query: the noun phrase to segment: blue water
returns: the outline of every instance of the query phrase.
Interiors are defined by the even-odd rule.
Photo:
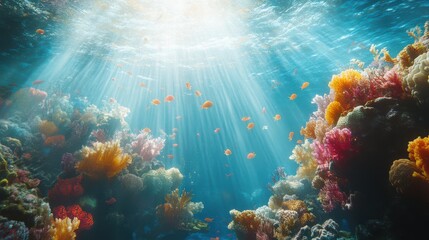
[[[192,191],[195,201],[203,201],[205,208],[198,218],[213,217],[209,233],[191,235],[188,239],[206,239],[219,236],[223,239],[235,239],[234,234],[226,228],[231,219],[229,209],[254,209],[267,203],[270,195],[267,185],[272,183],[272,174],[277,167],[284,167],[287,174],[294,175],[297,165],[289,158],[297,140],[302,138],[298,133],[316,107],[310,102],[314,96],[330,92],[327,85],[333,75],[349,67],[351,59],[359,59],[368,65],[373,60],[368,48],[374,43],[378,49],[386,47],[393,57],[406,45],[414,42],[405,31],[429,20],[429,1],[333,1],[224,1],[218,0],[193,2],[185,0],[175,1],[137,1],[114,0],[108,2],[89,1],[22,1],[20,7],[25,10],[0,14],[0,85],[16,84],[15,88],[32,86],[33,81],[40,79],[45,82],[37,87],[50,93],[59,91],[70,94],[72,102],[86,97],[89,103],[100,106],[112,99],[131,110],[126,119],[132,131],[137,132],[144,128],[150,128],[154,136],[167,135],[166,145],[159,158],[167,167],[178,167],[185,177],[181,188]],[[255,124],[254,129],[248,130],[241,118],[249,115]],[[215,106],[206,110],[200,107],[205,100],[212,100]],[[0,2],[0,10],[8,5],[20,5],[12,1]],[[175,99],[172,103],[163,103],[166,95],[174,95]],[[150,103],[157,97],[163,102],[157,107]],[[249,152],[255,152],[257,156],[249,161],[246,157]],[[311,82],[306,90],[299,89],[303,82]],[[33,32],[38,28],[46,30],[43,36]],[[173,127],[178,131],[174,140],[167,136],[173,133]],[[232,150],[232,155],[226,157],[223,151],[228,148]],[[280,121],[273,121],[275,113],[283,116]],[[298,94],[296,100],[288,100],[292,93]],[[192,90],[185,89],[185,82],[192,84]],[[293,140],[288,140],[289,132],[295,132]],[[196,90],[201,91],[202,97],[194,96]],[[174,159],[168,159],[167,154],[174,154]]]

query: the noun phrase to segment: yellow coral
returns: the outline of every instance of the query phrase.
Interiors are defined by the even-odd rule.
[[[67,217],[63,219],[58,219],[58,218],[52,221],[52,225],[49,231],[52,240],[73,240],[77,237],[75,231],[79,228],[80,222],[80,220],[76,217],[72,220]]]
[[[116,175],[129,165],[131,162],[131,156],[127,154],[123,154],[118,142],[108,142],[104,143],[96,142],[93,148],[85,147],[82,150],[83,159],[76,165],[76,169],[81,172],[94,179],[101,179],[110,178]]]
[[[419,137],[410,142],[408,146],[409,158],[412,162],[413,160],[418,168],[422,170],[422,175],[427,179],[429,179],[429,136],[424,138]]]
[[[234,230],[241,233],[250,234],[250,236],[254,236],[256,233],[261,223],[261,219],[256,215],[254,211],[250,210],[245,210],[241,212],[240,212],[236,210],[231,210],[230,213],[232,216],[233,220],[228,226],[229,230]]]
[[[316,121],[312,119],[310,119],[306,124],[305,128],[301,128],[300,133],[302,135],[306,138],[315,139],[316,137],[315,133]]]
[[[411,44],[407,45],[404,49],[400,51],[396,58],[399,61],[401,69],[406,69],[411,66],[416,58],[427,51],[426,47],[420,42],[418,42]]]
[[[344,110],[340,102],[336,101],[332,101],[327,107],[325,113],[325,118],[328,124],[331,125],[336,124],[339,118]]]
[[[283,209],[295,211],[299,213],[308,211],[307,210],[307,207],[305,203],[301,200],[297,200],[293,199],[294,200],[289,200],[285,201],[282,203],[282,207]]]
[[[291,160],[295,160],[300,165],[297,171],[297,176],[301,178],[306,178],[310,182],[312,181],[316,173],[317,166],[318,166],[317,162],[314,158],[312,151],[312,148],[310,147],[310,143],[307,138],[304,143],[300,145],[296,145],[292,152],[292,154],[290,157]]]
[[[349,95],[349,91],[358,85],[363,78],[360,72],[353,69],[349,69],[342,72],[338,75],[333,75],[332,79],[328,84],[330,88],[334,91],[334,100],[339,102],[345,110],[352,108],[350,101],[352,100]]]
[[[41,133],[46,136],[50,136],[53,135],[58,132],[58,130],[57,126],[53,122],[45,120],[43,120],[39,125],[39,129],[40,133]]]

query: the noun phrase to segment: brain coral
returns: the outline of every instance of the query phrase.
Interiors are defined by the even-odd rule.
[[[414,65],[410,67],[410,70],[407,76],[403,80],[403,86],[407,92],[411,93],[412,97],[420,103],[426,104],[429,103],[429,78],[428,80],[429,74],[429,53],[424,53],[415,59]]]
[[[398,192],[400,193],[404,193],[409,190],[409,189],[414,183],[417,179],[413,177],[413,173],[416,172],[420,172],[420,171],[415,164],[415,163],[407,159],[399,159],[394,161],[390,169],[389,174],[389,180],[393,187],[395,187]]]

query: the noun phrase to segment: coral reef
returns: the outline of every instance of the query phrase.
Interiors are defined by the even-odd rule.
[[[75,231],[79,228],[80,222],[77,218],[73,218],[73,221],[69,218],[66,218],[62,219],[57,219],[53,220],[52,226],[50,230],[52,240],[72,240],[76,239],[76,235]]]
[[[93,148],[85,147],[82,149],[82,153],[83,159],[77,163],[76,168],[78,171],[93,179],[102,179],[111,178],[115,176],[125,168],[131,163],[131,157],[127,154],[123,154],[118,142],[113,142],[101,143],[97,142],[93,144]]]

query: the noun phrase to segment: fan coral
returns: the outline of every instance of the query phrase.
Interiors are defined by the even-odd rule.
[[[305,178],[311,182],[314,177],[316,173],[317,166],[317,162],[314,157],[310,143],[308,139],[306,139],[303,144],[299,145],[296,145],[292,152],[292,154],[289,158],[296,161],[300,165],[297,171],[297,176],[303,178]]]
[[[417,168],[421,169],[423,177],[424,177],[429,180],[429,135],[428,137],[422,138],[419,137],[410,142],[408,146],[409,158],[412,161],[416,164]],[[412,174],[415,176],[419,176],[417,172],[416,172]]]
[[[142,158],[145,161],[150,161],[152,160],[159,155],[162,149],[164,148],[165,144],[165,139],[159,138],[153,138],[149,133],[142,131],[141,132],[137,137],[135,142],[134,140],[131,144],[134,152],[138,153]]]
[[[327,122],[329,125],[333,125],[336,124],[339,118],[344,110],[340,102],[336,101],[333,101],[327,106],[325,114],[325,118]]]
[[[334,91],[334,100],[339,102],[343,108],[343,109],[347,110],[357,105],[353,102],[359,101],[358,102],[363,102],[356,99],[356,92],[354,91],[358,86],[363,77],[360,72],[352,69],[349,69],[342,72],[338,75],[333,75],[332,79],[329,83],[329,87]]]
[[[79,176],[72,178],[64,179],[58,178],[56,183],[53,188],[48,191],[48,197],[51,204],[53,204],[64,203],[76,200],[78,198],[83,195],[84,191],[84,190],[81,184],[82,176],[83,175],[79,175]]]
[[[397,192],[401,193],[405,193],[413,187],[418,179],[413,177],[413,173],[417,173],[417,174],[421,175],[421,170],[416,166],[414,162],[407,159],[398,159],[400,160],[395,160],[391,166],[389,173],[389,180],[392,186],[396,188]]]
[[[69,218],[66,218],[62,219],[56,219],[52,221],[52,225],[50,231],[52,240],[73,240],[77,237],[75,231],[79,228],[80,222],[77,218],[73,218],[73,221]]]
[[[41,134],[45,135],[46,137],[51,136],[57,133],[58,131],[58,130],[57,126],[53,122],[45,120],[44,120],[42,121],[41,121],[38,127]]]
[[[127,154],[123,154],[118,142],[109,142],[105,143],[95,142],[93,148],[84,147],[82,150],[83,159],[77,163],[76,168],[78,171],[83,173],[91,178],[96,179],[101,179],[112,178],[120,172],[125,168],[131,163],[131,157]]]

